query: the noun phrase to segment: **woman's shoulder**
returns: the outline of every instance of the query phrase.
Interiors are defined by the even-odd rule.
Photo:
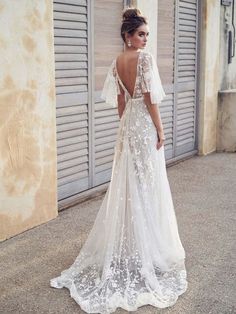
[[[151,52],[147,51],[142,51],[142,53],[143,55],[148,57],[152,57],[152,56]]]
[[[142,51],[141,61],[142,67],[143,68],[147,70],[154,65],[154,58],[152,54],[150,52],[146,51]]]
[[[149,61],[151,61],[153,58],[153,56],[150,52],[146,51],[142,51],[143,60],[144,59],[145,59]]]
[[[152,54],[148,51],[141,50],[140,52],[129,53],[123,52],[119,53],[112,61],[112,65],[114,69],[115,68],[121,64],[130,64],[135,63],[137,59],[140,59],[139,63],[141,63],[144,67],[146,63],[147,67],[148,65],[152,65],[153,63],[154,58]]]

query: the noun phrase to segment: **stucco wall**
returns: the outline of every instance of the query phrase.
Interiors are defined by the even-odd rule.
[[[1,130],[0,135],[0,241],[57,216],[56,175],[56,147],[54,70],[52,1],[43,0],[0,1],[0,27],[1,31],[0,38],[0,126]]]
[[[218,94],[220,78],[219,73],[219,61],[220,39],[220,1],[214,0],[209,0],[207,1],[202,1],[201,14],[201,28],[200,51],[200,76],[199,83],[200,81],[199,110],[199,132],[198,136],[199,142],[199,154],[205,155],[216,150],[216,141],[217,119],[217,112]]]
[[[236,54],[232,58],[230,63],[228,63],[228,51],[229,31],[231,30],[234,35],[233,24],[232,25],[233,16],[233,9],[232,5],[230,6],[221,6],[221,14],[220,21],[221,25],[220,32],[220,89],[218,101],[218,117],[217,140],[217,151],[236,152]],[[236,3],[235,1],[234,14],[234,26],[236,26]]]
[[[236,90],[226,90],[219,93],[218,116],[217,142],[217,151],[236,152]]]
[[[232,17],[233,11],[232,5],[228,6],[221,6],[220,25],[221,23],[220,30],[220,90],[235,89],[236,87],[236,55],[232,58],[232,62],[228,64],[228,49],[229,31],[232,31],[234,33],[232,21]],[[235,0],[234,15],[234,25],[236,28],[236,2]]]

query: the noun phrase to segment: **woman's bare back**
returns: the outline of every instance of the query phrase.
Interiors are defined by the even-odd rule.
[[[139,53],[141,52],[130,52],[129,53],[125,52],[119,55],[116,60],[116,67],[118,74],[119,77],[125,87],[131,96],[132,98],[134,91],[137,73],[137,69]]]

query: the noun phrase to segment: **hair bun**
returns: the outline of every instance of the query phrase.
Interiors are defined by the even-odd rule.
[[[140,10],[136,8],[127,8],[129,9],[125,9],[125,11],[123,13],[122,18],[123,16],[123,21],[125,21],[125,20],[134,18],[142,16],[142,14]]]

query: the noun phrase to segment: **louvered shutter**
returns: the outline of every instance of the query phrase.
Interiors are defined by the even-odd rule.
[[[177,156],[185,153],[194,150],[196,145],[196,93],[197,71],[197,19],[198,13],[197,0],[178,0],[178,35],[176,38],[178,42],[177,52],[178,56],[177,67],[177,108],[176,112],[177,116],[176,135],[176,144],[175,155]]]
[[[175,3],[173,0],[159,1],[158,2],[158,20],[157,43],[157,62],[163,86],[167,96],[165,98],[160,105],[160,111],[166,139],[165,144],[165,155],[166,159],[171,159],[174,154],[174,69],[175,49],[174,45],[175,29]]]
[[[198,13],[197,0],[178,0],[174,1],[170,0],[160,0],[158,3],[158,27],[157,60],[160,73],[167,96],[160,106],[160,110],[166,137],[165,146],[165,155],[167,160],[170,161],[186,153],[194,152],[196,147],[196,95],[197,73],[197,25]]]
[[[94,186],[110,181],[112,165],[114,154],[114,149],[119,121],[117,108],[113,108],[100,100],[101,90],[109,67],[113,58],[115,58],[123,49],[123,42],[120,36],[120,26],[123,7],[123,1],[111,0],[113,1],[95,1],[95,18],[94,22],[95,28],[95,97],[94,128],[94,141],[95,145],[94,158],[94,163],[95,167],[94,172]]]
[[[87,0],[58,0],[54,2],[54,28],[55,62],[56,88],[57,141],[58,159],[58,198],[60,200],[84,190],[89,187],[89,180],[88,129],[88,64],[87,17]]]

